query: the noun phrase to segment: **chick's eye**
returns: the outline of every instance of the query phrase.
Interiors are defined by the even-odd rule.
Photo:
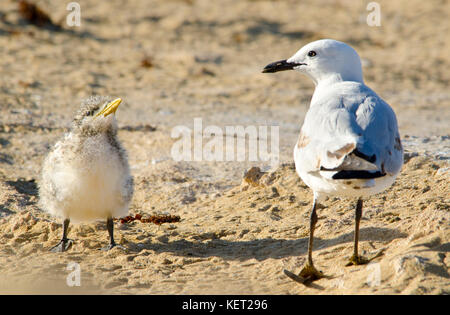
[[[313,57],[317,55],[315,51],[309,51],[308,54],[309,57]]]

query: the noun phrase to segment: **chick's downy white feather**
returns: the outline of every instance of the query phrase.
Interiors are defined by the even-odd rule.
[[[51,214],[65,220],[84,221],[99,219],[107,219],[112,221],[112,217],[122,217],[127,215],[129,203],[133,193],[133,181],[129,168],[126,152],[117,138],[117,124],[114,113],[121,101],[108,102],[109,98],[93,97],[84,102],[75,117],[72,128],[54,147],[45,159],[42,171],[42,178],[40,184],[40,199],[41,207]],[[118,103],[112,112],[108,113],[108,106],[114,102]]]

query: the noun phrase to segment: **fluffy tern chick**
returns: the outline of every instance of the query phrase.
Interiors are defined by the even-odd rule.
[[[63,219],[63,235],[61,241],[50,251],[57,252],[64,252],[72,246],[72,240],[67,238],[70,220],[82,222],[105,218],[110,240],[110,244],[101,250],[109,250],[116,246],[113,235],[113,217],[120,217],[128,215],[128,206],[133,194],[133,180],[130,173],[126,152],[119,141],[117,135],[118,130],[115,113],[121,102],[120,98],[111,101],[102,97],[93,97],[84,102],[74,118],[71,130],[54,147],[44,161],[40,186],[40,201],[42,208],[51,214]]]

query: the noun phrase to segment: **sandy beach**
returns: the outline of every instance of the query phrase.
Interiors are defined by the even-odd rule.
[[[54,0],[32,1],[50,16],[56,27],[33,25],[21,15],[17,1],[4,0],[0,7],[0,294],[34,293],[167,294],[450,294],[450,91],[450,40],[450,4],[445,1],[378,1],[381,9],[381,26],[369,26],[366,21],[368,1],[301,1],[225,0],[220,2],[203,0],[104,1],[80,0],[81,26],[67,26],[67,3]],[[344,267],[353,250],[354,199],[330,198],[323,203],[315,233],[314,258],[316,266],[328,276],[307,287],[294,282],[283,274],[283,268],[298,272],[306,260],[312,192],[295,173],[292,153],[315,86],[308,78],[292,71],[271,75],[260,72],[270,62],[290,57],[304,44],[322,38],[333,38],[350,44],[361,56],[365,82],[393,107],[396,113],[405,153],[405,163],[395,185],[365,201],[361,227],[360,251],[367,256],[383,251],[370,265]],[[70,236],[76,242],[68,252],[57,254],[48,251],[61,238],[61,223],[40,209],[38,188],[43,160],[51,148],[69,129],[75,112],[82,100],[92,95],[119,97],[124,100],[116,115],[119,125],[119,137],[128,153],[135,191],[130,207],[130,215],[140,214],[143,218],[156,214],[178,215],[181,221],[158,225],[144,222],[115,223],[116,239],[126,250],[118,248],[105,252],[96,250],[108,243],[105,221],[71,225]],[[177,125],[193,129],[195,118],[201,119],[203,128],[214,125],[223,130],[228,126],[276,126],[279,131],[279,166],[271,169],[268,161],[174,161],[171,151],[177,139],[170,136]],[[81,286],[67,286],[68,266],[77,263],[81,273]],[[252,167],[261,167],[262,177],[250,183],[244,179],[244,173]]]

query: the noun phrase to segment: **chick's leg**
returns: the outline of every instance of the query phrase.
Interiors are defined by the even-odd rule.
[[[72,244],[73,244],[73,240],[67,238],[69,223],[70,225],[70,219],[65,219],[63,222],[63,234],[62,238],[58,244],[50,249],[51,252],[62,252],[66,251],[71,248]]]
[[[108,217],[106,223],[109,236],[110,240],[110,244],[100,249],[101,250],[105,251],[110,250],[115,247],[118,247],[124,249],[124,247],[115,243],[114,236],[113,237],[114,229],[114,222],[112,217]]]

